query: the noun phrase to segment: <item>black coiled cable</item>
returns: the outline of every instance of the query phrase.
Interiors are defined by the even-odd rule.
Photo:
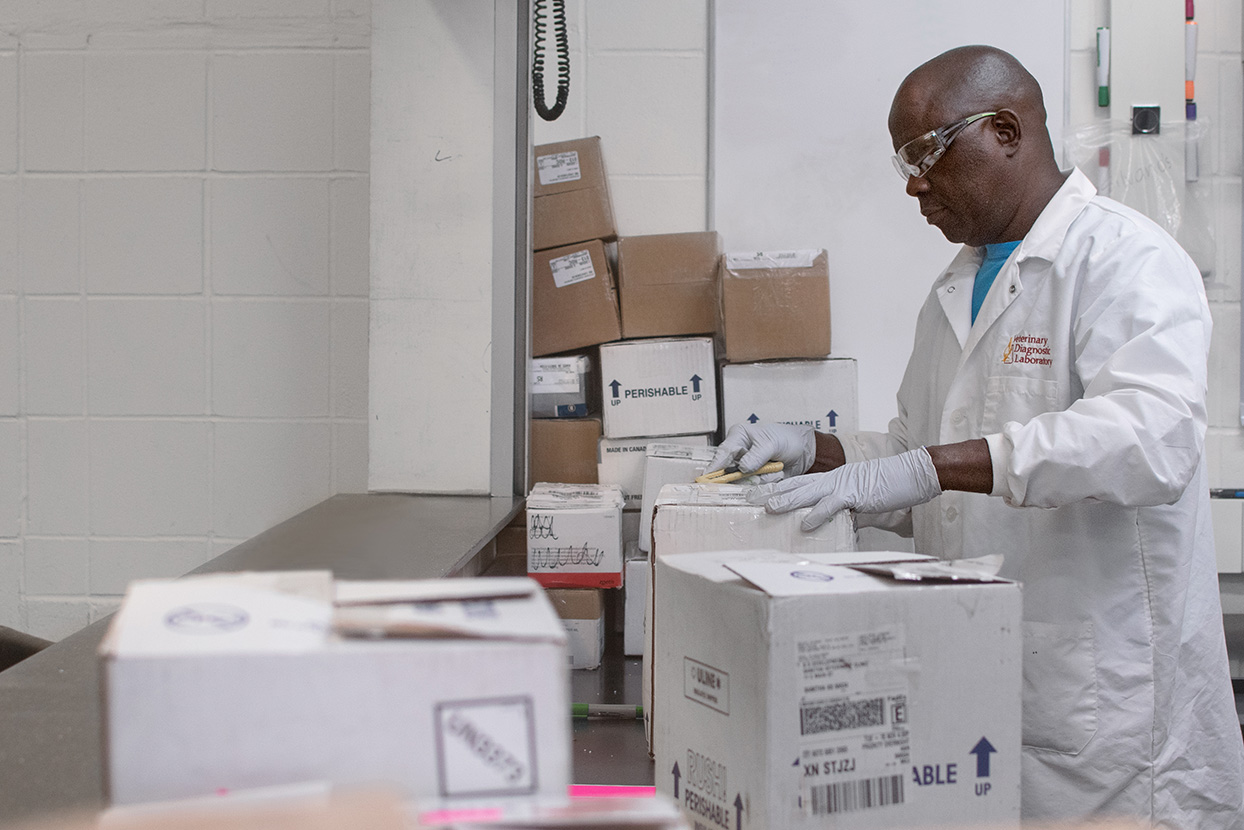
[[[548,0],[535,0],[534,30],[534,54],[532,66],[532,83],[535,109],[542,119],[552,122],[562,115],[567,103],[570,80],[570,65],[568,35],[564,0],[551,0],[553,7],[553,26],[556,45],[558,72],[558,84],[555,104],[550,108],[546,105],[544,87],[544,46],[546,38],[546,21]]]

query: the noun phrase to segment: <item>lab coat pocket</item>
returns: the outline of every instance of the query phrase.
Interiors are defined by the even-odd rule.
[[[1098,707],[1093,628],[1090,622],[1067,625],[1032,622],[1023,622],[1024,657],[1023,668],[1022,743],[1026,746],[1075,755],[1083,749],[1096,732],[1098,724]]]
[[[1036,377],[1014,376],[995,376],[987,378],[981,432],[986,435],[999,432],[1007,422],[1025,423],[1037,415],[1066,408],[1060,405],[1057,380]]]

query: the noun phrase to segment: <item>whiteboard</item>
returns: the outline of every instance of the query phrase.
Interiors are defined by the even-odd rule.
[[[1054,147],[1060,147],[1066,108],[1066,0],[1001,3],[994,0],[891,0],[848,3],[826,0],[716,0],[714,5],[710,179],[710,219],[728,251],[825,248],[829,254],[833,351],[858,360],[861,429],[882,430],[896,411],[895,395],[911,350],[916,316],[932,281],[958,250],[926,223],[892,167],[887,117],[894,90],[911,69],[947,49],[973,43],[989,43],[1013,53],[1042,84]]]

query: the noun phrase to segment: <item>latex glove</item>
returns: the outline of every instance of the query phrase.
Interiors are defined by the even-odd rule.
[[[781,472],[763,475],[761,482],[772,482],[803,474],[811,467],[815,459],[816,447],[812,426],[762,422],[755,424],[739,424],[731,428],[725,438],[717,448],[716,453],[706,470],[712,472],[736,463],[741,472],[749,473],[772,461],[781,461],[785,467]]]
[[[806,507],[813,507],[801,524],[803,531],[810,531],[820,526],[842,510],[849,508],[861,513],[882,513],[904,509],[929,501],[943,492],[927,448],[921,447],[899,455],[847,464],[829,472],[809,475],[770,484],[759,484],[748,493],[748,501],[754,504],[763,504],[769,513],[783,513]]]

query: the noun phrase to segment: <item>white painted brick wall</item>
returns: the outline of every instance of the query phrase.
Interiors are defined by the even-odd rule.
[[[0,5],[0,622],[55,639],[112,612],[130,579],[179,575],[334,493],[366,488],[369,90],[370,2],[363,0],[118,0],[107,4],[25,3]]]

